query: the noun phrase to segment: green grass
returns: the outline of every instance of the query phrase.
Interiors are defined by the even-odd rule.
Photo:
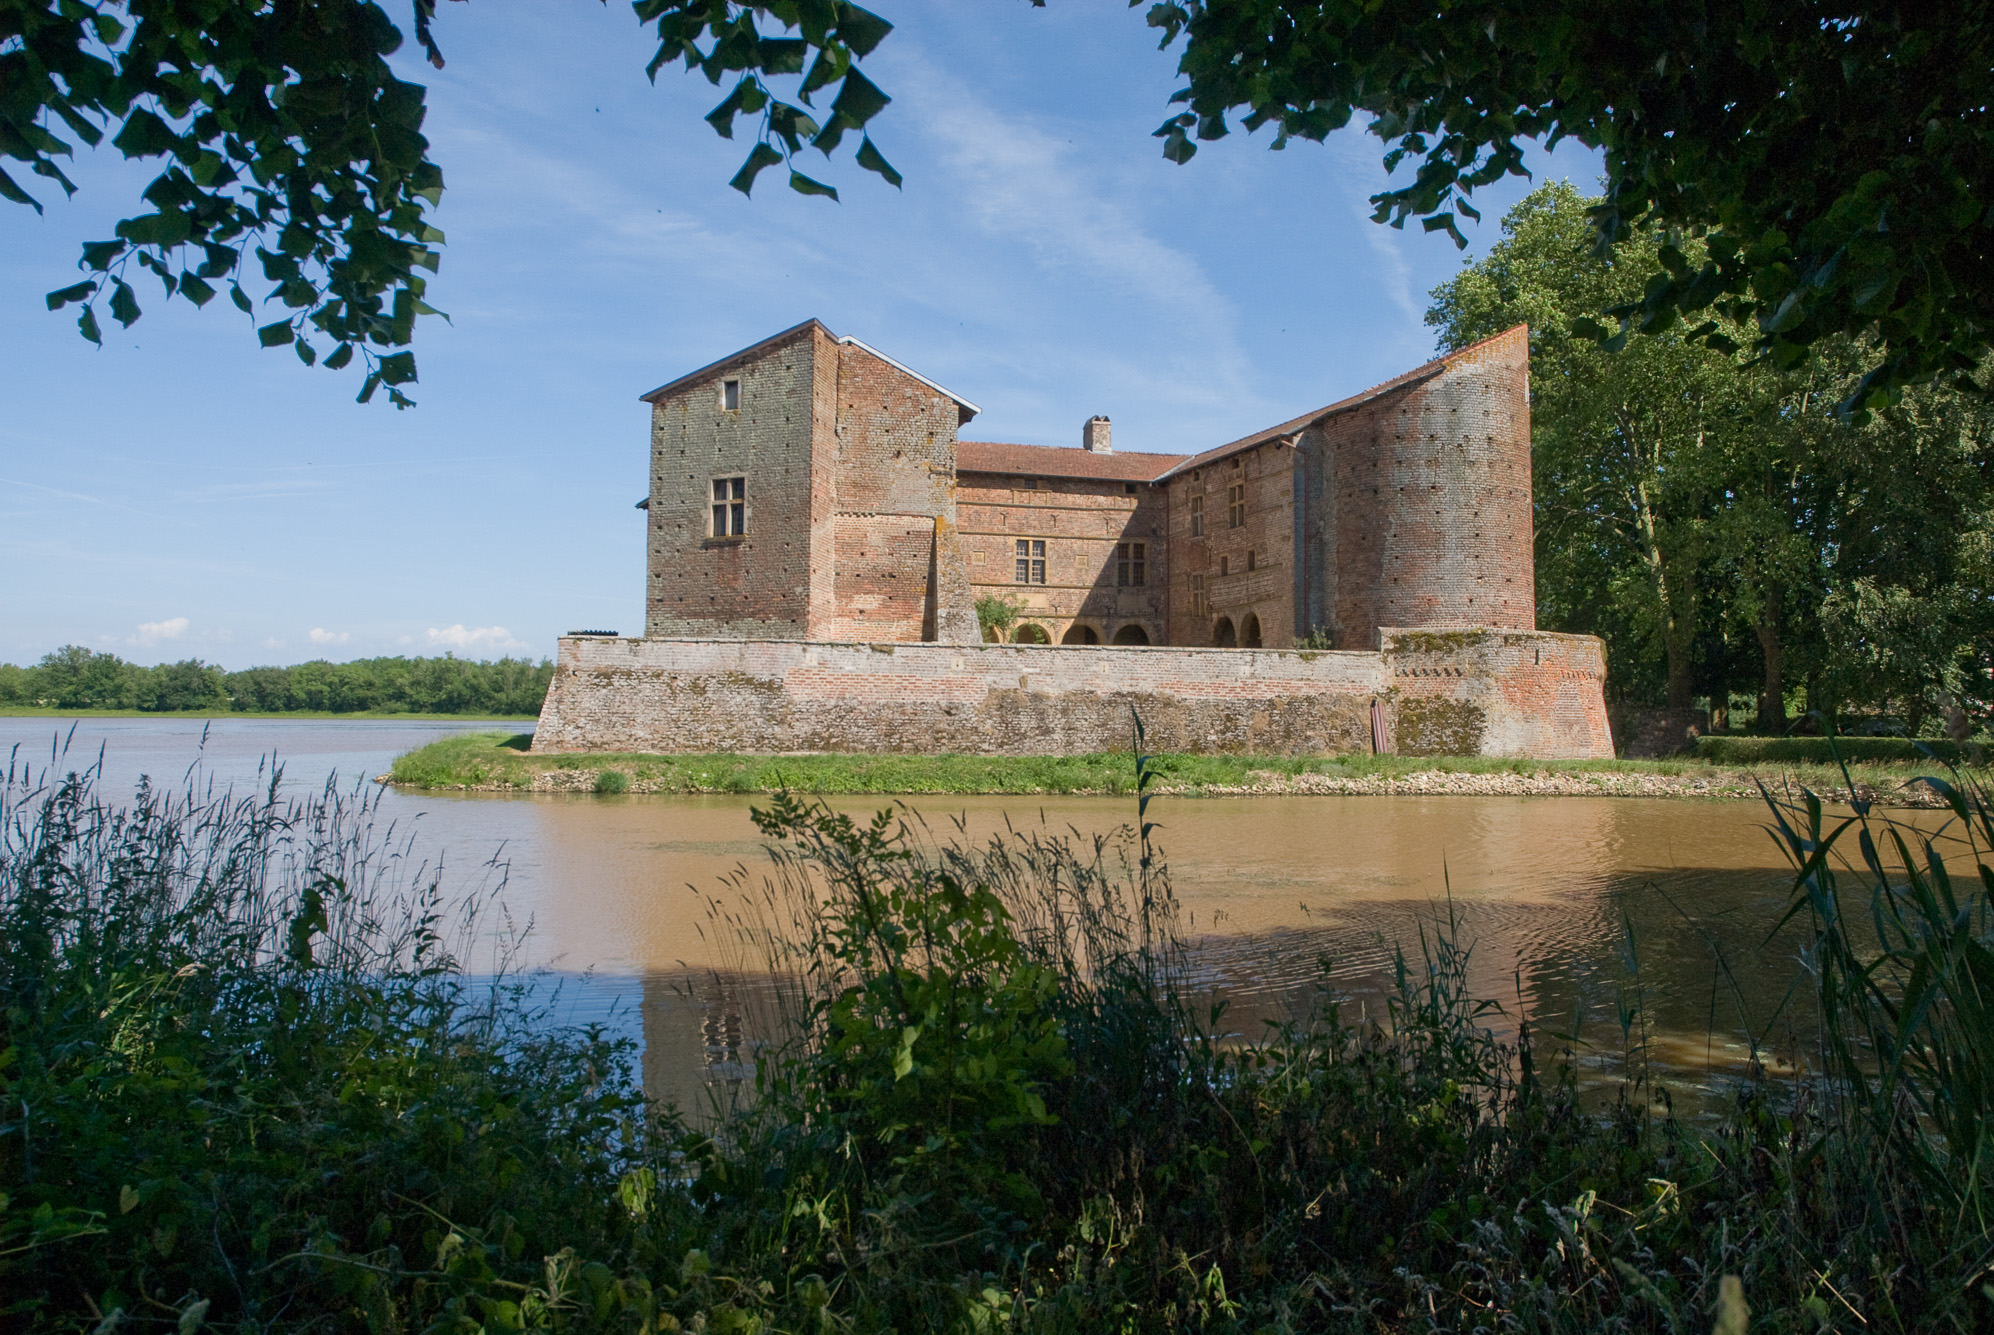
[[[820,794],[1127,795],[1135,781],[1126,752],[1049,757],[945,755],[791,755],[595,753],[542,755],[529,752],[530,735],[493,731],[445,737],[396,758],[389,781],[410,788],[525,791],[550,774],[562,789],[664,793],[769,793],[783,789]],[[1174,795],[1217,795],[1265,784],[1267,776],[1320,775],[1358,780],[1432,773],[1543,775],[1592,773],[1646,775],[1723,783],[1749,789],[1753,776],[1802,783],[1822,791],[1842,787],[1841,771],[1825,765],[1792,763],[1718,764],[1699,756],[1662,760],[1552,761],[1471,757],[1171,755],[1156,757],[1157,783]],[[1928,764],[1852,764],[1850,772],[1858,783],[1886,790],[1937,767]],[[613,769],[628,787],[599,787],[592,776]]]
[[[1718,764],[1808,764],[1831,767],[1837,758],[1850,762],[1907,764],[1916,767],[1933,768],[1933,758],[1945,765],[1960,764],[1987,765],[1991,749],[1984,744],[1963,745],[1947,739],[1915,739],[1896,737],[1747,737],[1707,736],[1699,739],[1695,754],[1698,759]]]
[[[0,705],[0,717],[82,718],[214,719],[376,720],[533,722],[537,715],[426,713],[358,711],[350,712],[310,711],[241,711],[227,710],[149,711],[118,709],[66,709],[16,705]]]

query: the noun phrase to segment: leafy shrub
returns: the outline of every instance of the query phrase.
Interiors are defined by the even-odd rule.
[[[593,791],[600,795],[613,795],[627,793],[631,784],[628,776],[624,771],[613,769],[605,769],[598,773],[593,784]]]
[[[1743,1331],[1746,1294],[1757,1330],[1976,1330],[1994,1320],[1989,1188],[1990,882],[1947,879],[1940,848],[1804,800],[1775,812],[1797,868],[1795,913],[1811,916],[1828,1082],[1747,1087],[1725,1117],[1697,1126],[1663,1113],[1637,1059],[1621,1089],[1581,1095],[1567,1036],[1551,1044],[1470,992],[1471,954],[1446,921],[1401,956],[1384,1014],[1353,1018],[1327,980],[1316,1009],[1263,1035],[1237,1034],[1206,991],[1146,825],[1089,841],[1011,830],[978,844],[887,811],[864,823],[781,794],[756,816],[774,845],[766,876],[741,875],[729,921],[781,979],[750,1097],[697,1131],[640,1099],[627,1048],[592,1032],[553,1032],[519,985],[462,971],[476,928],[403,844],[383,843],[367,800],[140,794],[124,809],[99,801],[87,773],[51,782],[9,772],[0,815],[0,1312],[29,1329],[178,1328],[645,1331],[1703,1331]],[[1983,867],[1994,829],[1984,791],[1942,786]],[[1880,941],[1859,934],[1847,876],[1861,876]],[[1853,837],[1861,869],[1836,879],[1830,855]]]

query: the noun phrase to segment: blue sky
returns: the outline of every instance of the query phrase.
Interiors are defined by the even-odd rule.
[[[879,348],[984,407],[964,437],[1075,445],[1085,417],[1108,413],[1119,449],[1190,452],[1223,442],[1390,377],[1432,355],[1425,294],[1464,260],[1446,237],[1372,225],[1366,200],[1385,183],[1378,142],[1357,130],[1271,154],[1267,135],[1236,135],[1173,167],[1151,137],[1178,82],[1140,14],[1104,0],[1057,0],[1043,11],[1016,0],[878,0],[898,29],[864,67],[895,100],[875,123],[875,140],[907,179],[898,192],[841,158],[815,173],[841,187],[842,204],[796,196],[770,171],[750,201],[725,187],[747,145],[719,140],[700,119],[724,92],[674,68],[644,79],[650,49],[625,3],[486,0],[441,8],[445,71],[397,57],[430,90],[427,130],[449,186],[436,220],[449,239],[429,300],[452,316],[419,327],[417,409],[356,405],[357,375],[303,369],[287,350],[264,352],[225,300],[200,312],[139,285],[145,318],[93,350],[41,297],[73,280],[77,242],[107,235],[151,174],[104,154],[78,160],[76,200],[47,199],[45,216],[0,203],[0,661],[26,662],[69,642],[152,663],[195,656],[231,667],[388,653],[547,654],[570,627],[640,632],[647,421],[638,393],[812,315]],[[1471,259],[1498,237],[1501,212],[1531,187],[1516,179],[1477,195],[1487,220],[1468,229]],[[1570,146],[1530,158],[1538,178],[1594,182],[1597,157]]]

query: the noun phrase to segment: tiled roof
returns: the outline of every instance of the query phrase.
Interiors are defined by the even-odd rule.
[[[1466,358],[1493,343],[1515,335],[1525,326],[1518,326],[1435,359],[1352,396],[1248,436],[1186,458],[1180,457],[1166,476],[1209,465],[1241,451],[1297,433],[1332,415],[1358,407],[1393,391],[1437,375],[1451,363]]]
[[[963,440],[957,446],[957,472],[967,472],[1124,481],[1148,481],[1156,478],[1186,458],[1177,454],[1114,452],[1101,454],[1080,448]]]

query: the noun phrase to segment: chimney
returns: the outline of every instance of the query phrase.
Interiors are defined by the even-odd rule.
[[[1103,415],[1094,415],[1083,426],[1083,448],[1091,453],[1112,454],[1110,419]]]

